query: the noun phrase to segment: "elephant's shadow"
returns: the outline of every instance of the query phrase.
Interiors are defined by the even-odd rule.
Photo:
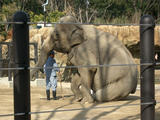
[[[118,100],[111,100],[116,102],[117,101],[133,101],[140,100],[140,96],[132,95],[130,95],[126,97]],[[73,101],[74,101],[75,98],[74,95],[66,95],[62,96],[57,96],[57,99],[60,99],[74,97],[70,100]],[[105,102],[99,102],[95,101],[94,103],[100,104],[103,103],[107,103]],[[108,100],[108,102],[109,102],[109,101]]]
[[[130,95],[125,98],[123,98],[117,101],[128,101],[139,100],[140,98],[140,96],[132,95],[133,96]]]

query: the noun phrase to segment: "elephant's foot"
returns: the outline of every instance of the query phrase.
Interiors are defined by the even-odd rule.
[[[80,101],[82,105],[83,104],[89,103],[86,98],[84,98]]]
[[[94,101],[94,99],[91,95],[89,98],[88,96],[88,101],[89,103],[93,103]]]
[[[81,101],[82,104],[93,103],[94,103],[94,99],[92,98],[88,99],[87,97],[84,97]]]
[[[83,98],[81,101],[82,101],[82,103],[88,102],[89,103],[93,103],[94,101],[94,96],[93,98],[94,95],[93,90],[89,90],[85,87],[84,87],[82,84],[79,88],[82,94]]]
[[[89,94],[84,97],[83,98],[81,101],[81,103],[93,103],[95,101],[94,96],[94,94]]]
[[[75,97],[74,100],[75,102],[79,102],[84,98],[80,97]]]

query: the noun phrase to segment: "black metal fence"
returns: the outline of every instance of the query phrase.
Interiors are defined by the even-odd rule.
[[[141,120],[154,120],[155,118],[155,107],[156,103],[155,96],[155,68],[154,68],[156,63],[155,62],[155,58],[154,41],[154,33],[155,23],[153,17],[149,15],[143,15],[145,16],[141,17],[140,23],[144,25],[141,25],[140,28],[140,62],[141,64],[150,63],[150,66],[149,64],[144,66],[143,65],[140,67],[141,85],[141,103],[151,103],[147,105],[146,104],[142,105],[141,106]]]
[[[15,70],[16,71],[14,75],[14,112],[15,120],[29,120],[31,119],[30,114],[30,84],[29,63],[29,25],[27,24],[29,21],[28,16],[26,13],[22,12],[16,12],[13,19],[16,24],[13,25],[13,42],[15,49],[14,53],[15,59],[16,68],[20,68]],[[155,67],[157,64],[154,57],[155,53],[154,48],[154,29],[155,25],[154,20],[151,16],[147,15],[146,15],[141,18],[140,25],[140,46],[141,62],[140,64],[141,68],[140,72],[141,72],[140,76],[141,80],[141,111],[141,120],[154,120],[155,112],[155,107],[156,103],[155,96],[155,84],[154,80],[155,74],[154,76]],[[19,113],[24,113],[22,114],[16,115]]]
[[[9,61],[9,55],[10,57],[9,53],[10,49],[9,45],[10,47],[10,42],[0,42],[0,67],[4,68],[2,67],[6,66],[10,66]],[[5,46],[6,46],[7,52],[7,53],[2,54],[3,50],[2,52],[2,48]],[[6,71],[0,71],[0,77],[1,77],[5,74],[7,74]],[[11,71],[8,71],[8,76],[9,76],[11,76]],[[9,78],[10,81],[10,77]]]
[[[0,66],[1,68],[8,67],[10,68],[11,66],[11,61],[10,63],[11,57],[10,59],[11,53],[11,47],[12,43],[10,42],[0,42]],[[32,57],[30,57],[29,61],[32,61],[36,64],[38,60],[38,44],[36,43],[30,42],[29,44],[30,48],[32,45],[34,48],[34,57],[30,58]],[[9,82],[10,81],[12,81],[12,71],[10,70],[8,70],[8,73],[2,73],[7,71],[0,71],[0,77],[4,77],[2,76],[7,74]],[[5,45],[6,46],[5,51],[5,53],[2,53],[2,49]],[[38,76],[38,72],[36,76],[37,78]]]

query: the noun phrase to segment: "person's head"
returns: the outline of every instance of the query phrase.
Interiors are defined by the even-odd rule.
[[[49,55],[50,57],[54,57],[55,53],[53,50],[51,51],[50,51]]]

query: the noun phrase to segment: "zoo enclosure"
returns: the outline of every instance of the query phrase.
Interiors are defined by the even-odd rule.
[[[14,15],[13,28],[13,39],[15,47],[15,63],[16,65],[14,69],[16,70],[16,74],[14,76],[14,112],[15,120],[21,120],[25,119],[30,120],[30,114],[31,116],[30,107],[30,83],[29,70],[31,69],[29,66],[29,29],[28,25],[29,23],[27,14],[23,12],[18,12]],[[141,65],[140,63],[141,69],[141,119],[144,120],[154,120],[155,108],[156,100],[155,102],[154,91],[154,67],[159,63],[155,63],[154,54],[154,30],[155,24],[153,18],[150,16],[144,16],[141,18],[140,25],[140,31],[141,31],[140,35],[141,41],[140,40],[141,46]],[[110,67],[115,65],[97,65],[97,67]],[[20,92],[19,93],[15,90],[18,86],[20,88]],[[23,105],[25,106],[20,107],[19,108],[19,104]],[[21,93],[26,93],[25,95]],[[80,67],[84,67],[86,66],[82,66]],[[22,83],[22,79],[23,77],[23,81]],[[150,90],[150,92],[146,91]],[[24,41],[21,40],[24,39]],[[25,75],[25,80],[24,78]]]
[[[10,63],[11,57],[10,59],[11,53],[11,46],[12,42],[0,42],[0,67],[3,68],[4,64],[7,64],[9,69],[10,67],[11,69],[11,61]],[[29,60],[34,62],[36,64],[38,60],[38,48],[37,43],[32,42],[28,44],[30,45],[28,46],[33,46],[34,48],[34,57],[33,58],[29,58]],[[10,70],[8,70],[8,81],[12,81],[12,71]],[[8,47],[4,50],[7,50],[7,53],[2,53],[2,49],[4,46]],[[0,77],[4,76],[2,75],[4,74],[0,72]],[[36,78],[38,75],[38,71],[36,74]]]

